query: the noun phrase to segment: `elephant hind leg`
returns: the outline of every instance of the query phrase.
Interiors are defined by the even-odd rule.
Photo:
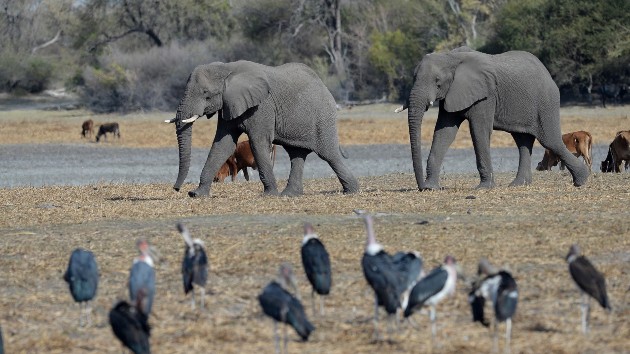
[[[517,186],[528,185],[532,183],[531,162],[532,149],[535,138],[533,135],[522,133],[511,133],[512,136],[519,150],[519,160],[518,171],[516,177],[510,184],[510,186]]]
[[[291,167],[288,182],[286,187],[281,194],[283,196],[298,196],[303,194],[303,172],[305,159],[310,152],[309,150],[303,148],[293,147],[285,147],[291,162]]]
[[[344,164],[338,144],[334,144],[331,148],[323,153],[318,153],[318,156],[329,164],[337,176],[342,185],[344,194],[351,194],[359,192],[359,186],[358,181],[347,166]]]
[[[569,151],[563,142],[560,135],[555,135],[551,136],[540,136],[539,139],[541,145],[558,155],[562,163],[567,167],[573,178],[573,184],[576,186],[581,186],[587,183],[590,172],[587,166],[583,163]]]

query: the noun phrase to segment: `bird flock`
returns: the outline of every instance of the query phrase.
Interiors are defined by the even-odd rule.
[[[389,336],[403,321],[417,328],[412,315],[428,307],[432,342],[436,338],[437,304],[455,294],[457,280],[463,276],[453,255],[446,255],[443,264],[426,273],[420,252],[406,251],[389,254],[376,240],[372,216],[361,210],[354,210],[365,222],[366,242],[361,264],[366,281],[374,293],[374,340],[383,340],[379,327],[379,308],[383,308],[387,314],[387,332]],[[150,317],[156,290],[155,262],[159,260],[160,254],[145,238],[136,241],[138,253],[132,263],[128,280],[129,300],[116,301],[109,313],[109,322],[113,333],[126,348],[137,354],[150,353]],[[519,295],[516,280],[508,270],[495,268],[487,259],[480,259],[477,275],[470,283],[469,302],[473,321],[493,329],[493,351],[498,351],[498,324],[505,322],[506,326],[504,351],[509,354],[513,318],[516,313]],[[273,320],[275,353],[287,352],[289,325],[305,343],[316,328],[309,320],[300,298],[292,265],[284,261],[279,267],[277,276],[264,287],[257,298],[263,313]],[[331,293],[333,282],[330,255],[311,224],[306,221],[301,249],[301,258],[305,274],[312,287],[311,302],[313,315],[325,316],[324,298]],[[80,304],[79,326],[90,326],[90,303],[96,295],[99,281],[99,272],[94,254],[88,250],[78,248],[72,252],[64,277],[74,301]],[[580,251],[578,245],[572,245],[566,258],[570,274],[582,294],[582,331],[587,334],[590,309],[590,297],[594,298],[604,309],[611,311],[604,277]],[[181,270],[185,297],[191,293],[191,307],[196,309],[195,291],[200,293],[199,306],[205,309],[205,289],[208,279],[209,263],[203,241],[192,238],[186,226],[178,222],[177,229],[184,239],[185,247]],[[491,303],[494,314],[489,321],[484,314],[485,302]],[[278,326],[283,325],[283,344],[281,347]],[[2,335],[0,330],[0,353],[3,352]],[[316,295],[319,299],[319,307],[315,303]]]

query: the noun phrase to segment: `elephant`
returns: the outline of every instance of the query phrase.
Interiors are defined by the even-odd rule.
[[[590,173],[585,165],[569,152],[561,138],[559,111],[559,90],[544,65],[533,54],[522,51],[511,51],[495,55],[484,54],[466,47],[460,47],[448,52],[427,54],[415,68],[412,88],[405,102],[394,112],[399,112],[408,109],[408,121],[413,167],[418,188],[431,190],[440,189],[439,174],[445,153],[453,141],[463,120],[468,120],[480,178],[479,188],[491,188],[495,186],[490,156],[490,138],[493,130],[510,132],[519,150],[519,162],[518,171],[510,186],[530,185],[532,179],[531,156],[534,140],[538,139],[543,146],[558,155],[572,175],[575,187],[586,184]],[[427,161],[425,181],[423,174],[420,134],[424,113],[439,99],[439,110],[431,148]]]
[[[177,108],[176,117],[166,122],[175,123],[179,152],[179,171],[174,187],[177,192],[185,181],[190,165],[192,130],[193,121],[205,115],[208,119],[217,113],[218,119],[216,134],[202,172],[198,187],[188,193],[190,197],[201,197],[209,195],[213,178],[221,166],[234,151],[239,136],[244,133],[248,136],[258,168],[265,195],[279,195],[270,157],[270,149],[274,144],[283,146],[290,157],[291,167],[286,188],[282,192],[282,196],[295,196],[303,194],[303,170],[306,157],[313,152],[329,164],[341,183],[344,193],[356,193],[359,188],[358,181],[343,161],[338,139],[336,102],[329,91],[314,71],[304,64],[290,63],[274,67],[247,61],[237,61],[228,63],[216,62],[197,66],[189,76],[183,96]]]

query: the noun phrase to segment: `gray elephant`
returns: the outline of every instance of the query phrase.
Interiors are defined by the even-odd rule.
[[[462,47],[449,52],[427,54],[414,70],[414,83],[407,100],[396,112],[408,109],[408,123],[414,172],[419,189],[439,189],[439,174],[445,153],[453,141],[463,120],[468,120],[481,182],[477,188],[490,188],[495,185],[490,155],[490,137],[493,129],[511,133],[519,150],[519,165],[517,175],[509,186],[529,185],[532,179],[531,166],[531,154],[534,140],[538,139],[543,146],[557,154],[570,171],[575,187],[587,183],[589,171],[575,156],[568,151],[561,138],[559,111],[559,90],[544,65],[531,53],[520,51],[512,51],[496,55],[489,55]],[[423,115],[433,103],[439,100],[439,111],[431,149],[427,161],[426,182],[423,178],[420,135]]]
[[[192,197],[209,195],[212,181],[220,167],[234,151],[239,137],[243,132],[248,135],[252,151],[258,167],[265,194],[277,195],[278,191],[270,157],[270,148],[275,144],[283,146],[291,159],[291,168],[287,185],[281,195],[293,196],[303,194],[303,173],[304,161],[309,153],[314,152],[329,164],[342,184],[344,193],[358,192],[358,181],[343,162],[339,146],[336,121],[337,117],[335,101],[329,91],[315,72],[303,64],[293,63],[272,67],[246,61],[238,61],[230,63],[217,62],[196,67],[188,79],[184,95],[178,106],[176,117],[167,122],[175,123],[179,149],[179,173],[173,189],[179,190],[187,175],[190,166],[192,123],[201,116],[209,117],[218,112],[217,131],[208,157],[201,174],[199,186],[188,194]]]

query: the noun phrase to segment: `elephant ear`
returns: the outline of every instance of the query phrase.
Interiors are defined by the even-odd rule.
[[[229,120],[239,117],[249,109],[258,105],[268,97],[270,93],[270,86],[266,75],[261,72],[249,71],[236,74],[232,74],[226,77],[223,98],[222,119]]]
[[[455,112],[463,110],[470,107],[475,103],[486,98],[494,91],[495,83],[493,71],[489,64],[484,62],[478,58],[465,57],[455,70],[454,77],[444,100],[444,109],[449,112]]]

